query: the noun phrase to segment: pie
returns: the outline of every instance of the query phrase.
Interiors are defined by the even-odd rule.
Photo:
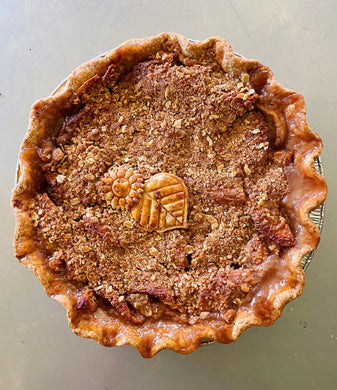
[[[31,111],[29,128],[20,150],[18,176],[12,197],[16,220],[14,250],[16,257],[38,277],[48,294],[67,309],[70,328],[78,335],[91,338],[106,346],[134,345],[144,357],[152,357],[164,347],[182,353],[191,353],[204,341],[233,342],[248,326],[270,326],[280,315],[286,303],[301,294],[304,284],[301,258],[316,248],[320,237],[318,229],[309,216],[309,212],[324,202],[327,190],[325,180],[315,171],[314,162],[322,150],[321,138],[309,129],[305,117],[305,104],[302,96],[279,85],[268,67],[234,54],[229,44],[221,38],[211,38],[202,42],[192,42],[180,35],[164,33],[150,38],[133,40],[75,69],[64,84],[51,96],[36,102]]]

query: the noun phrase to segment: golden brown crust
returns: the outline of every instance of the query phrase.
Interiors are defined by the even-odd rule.
[[[319,241],[319,232],[308,213],[324,201],[327,192],[325,180],[316,173],[313,164],[315,158],[319,156],[322,146],[320,138],[309,129],[305,117],[305,104],[302,96],[279,85],[274,78],[270,69],[258,62],[236,56],[227,42],[220,38],[211,38],[203,42],[191,42],[179,35],[164,33],[154,37],[129,41],[101,57],[78,67],[69,77],[65,85],[52,96],[37,102],[32,109],[28,131],[21,147],[18,180],[12,196],[12,204],[15,209],[16,225],[14,248],[15,255],[39,278],[49,296],[60,302],[67,310],[70,327],[80,336],[93,338],[103,345],[111,346],[127,344],[134,345],[144,357],[153,357],[160,349],[168,348],[181,353],[189,353],[195,350],[202,341],[213,340],[224,343],[232,342],[247,328],[254,325],[269,326],[279,317],[286,303],[301,294],[304,284],[304,275],[301,265],[301,257],[316,248]],[[295,237],[295,245],[284,249],[280,257],[268,257],[269,263],[264,276],[237,311],[228,311],[225,317],[210,318],[194,323],[178,323],[172,319],[157,322],[146,321],[141,325],[122,320],[113,308],[100,299],[97,303],[90,300],[90,293],[81,291],[80,283],[67,279],[64,273],[54,271],[48,264],[48,260],[35,243],[36,228],[28,210],[35,194],[39,191],[41,171],[39,164],[38,149],[47,137],[58,133],[70,106],[74,104],[74,96],[87,81],[105,74],[109,66],[114,66],[124,73],[136,64],[154,55],[170,43],[174,44],[178,49],[182,60],[203,61],[210,53],[225,71],[234,71],[248,74],[253,88],[259,96],[258,106],[275,130],[274,141],[276,145],[292,154],[293,164],[288,165],[287,172],[289,191],[283,202],[288,213],[290,225]],[[252,216],[261,217],[252,206]],[[279,219],[279,230],[284,228],[283,220]],[[287,231],[289,244],[293,244],[292,238]],[[278,234],[278,230],[270,233],[273,237]],[[218,191],[214,196],[223,197]],[[260,222],[264,230],[264,220]],[[58,267],[56,258],[54,265]]]

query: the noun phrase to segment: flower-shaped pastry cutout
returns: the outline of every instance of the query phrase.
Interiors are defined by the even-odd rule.
[[[112,207],[117,210],[128,210],[137,205],[144,189],[143,178],[139,172],[130,167],[115,166],[115,167],[109,169],[102,179],[104,196],[107,201],[110,202]]]

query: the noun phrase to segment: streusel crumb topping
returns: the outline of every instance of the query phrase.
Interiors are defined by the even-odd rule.
[[[291,164],[292,155],[284,151],[277,151],[268,135],[268,123],[256,106],[259,96],[251,86],[248,74],[225,73],[216,62],[183,61],[173,52],[162,53],[136,65],[127,73],[121,73],[111,65],[103,77],[96,76],[85,83],[74,97],[76,112],[66,118],[58,135],[44,143],[39,152],[46,181],[46,191],[38,196],[31,212],[38,235],[49,256],[49,267],[56,272],[66,272],[68,278],[83,286],[76,303],[79,309],[95,311],[97,299],[106,299],[127,322],[142,323],[148,318],[179,317],[181,321],[193,323],[210,316],[220,315],[231,323],[234,311],[248,299],[263,276],[265,262],[288,246],[294,245],[294,238],[281,202],[288,190],[284,167]],[[147,219],[141,214],[151,203],[151,211]]]

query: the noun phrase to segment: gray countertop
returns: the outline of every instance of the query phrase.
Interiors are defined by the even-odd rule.
[[[0,316],[1,332],[0,389],[93,389],[98,390],[165,389],[337,389],[337,238],[336,229],[337,211],[336,174],[337,152],[336,122],[337,2],[333,0],[319,2],[290,0],[268,1],[173,0],[169,1],[147,0],[140,1],[122,0],[81,1],[51,0],[1,0],[0,5],[0,113],[1,117],[0,168],[1,191],[0,228],[1,259],[0,266]],[[37,279],[12,256],[12,244],[14,225],[13,213],[9,206],[10,194],[14,181],[16,163],[19,146],[26,131],[31,104],[37,99],[48,95],[74,67],[128,39],[153,35],[163,31],[179,32],[190,38],[201,39],[216,35],[226,38],[236,51],[247,57],[258,59],[272,68],[278,81],[306,96],[308,124],[323,137],[325,147],[322,157],[329,189],[326,216],[321,243],[306,274],[306,286],[301,297],[287,305],[283,315],[271,328],[250,328],[235,343],[228,345],[215,344],[201,348],[189,356],[164,350],[151,360],[143,359],[133,347],[105,348],[93,341],[77,337],[68,328],[64,308],[46,296]]]

